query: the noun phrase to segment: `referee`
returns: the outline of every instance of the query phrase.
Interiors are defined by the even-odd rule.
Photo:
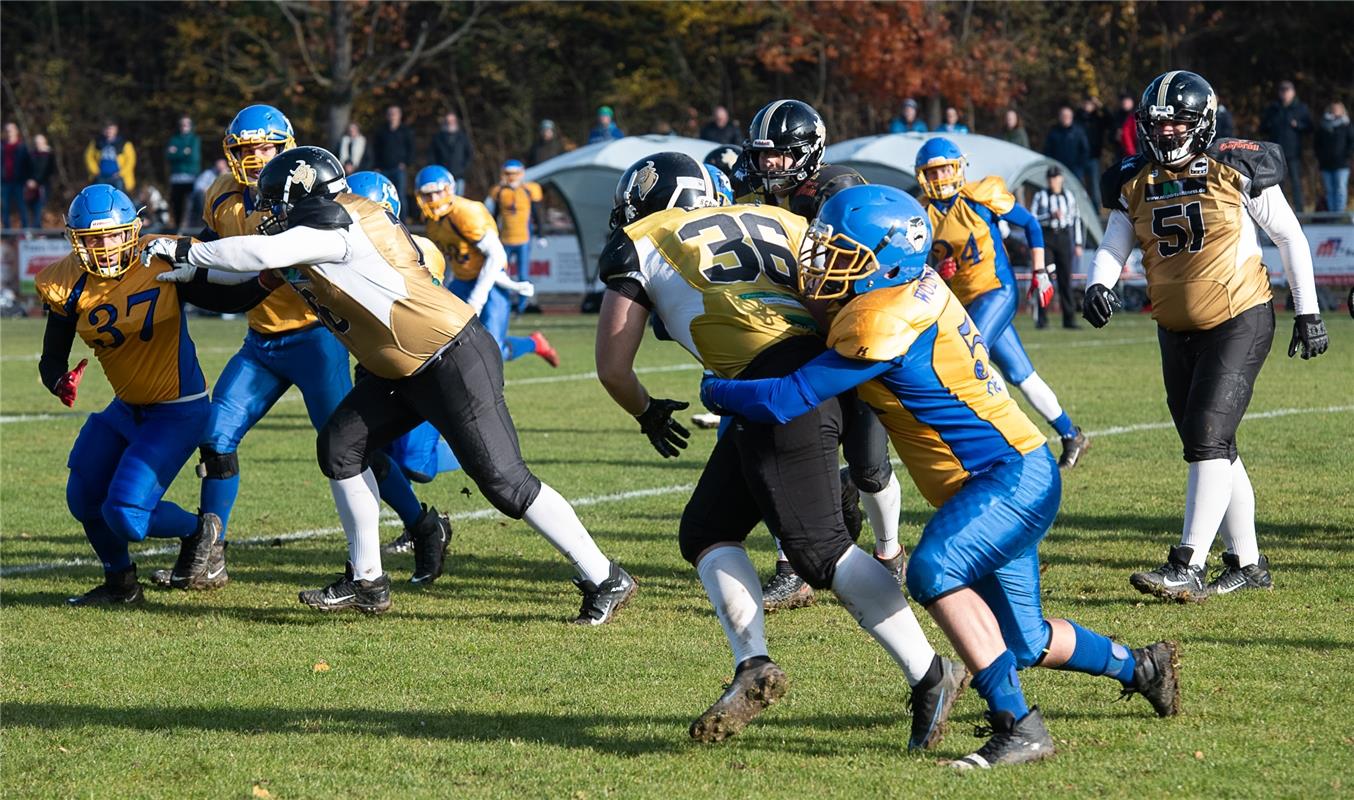
[[[1031,211],[1041,224],[1049,263],[1056,264],[1056,276],[1064,329],[1077,329],[1081,326],[1076,320],[1076,305],[1072,293],[1072,274],[1083,253],[1083,229],[1077,208],[1076,197],[1064,189],[1064,179],[1059,166],[1050,164],[1046,172],[1048,188],[1039,190],[1034,196]],[[1046,310],[1041,306],[1038,310],[1037,328],[1045,328],[1048,323]]]

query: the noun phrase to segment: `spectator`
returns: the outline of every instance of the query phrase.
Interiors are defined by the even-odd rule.
[[[944,109],[944,122],[937,130],[941,132],[950,133],[969,133],[970,131],[968,127],[960,121],[961,117],[959,112],[956,107],[951,106]]]
[[[1278,88],[1278,100],[1266,108],[1262,118],[1261,129],[1266,140],[1279,144],[1287,161],[1288,179],[1294,210],[1300,214],[1304,209],[1301,174],[1302,158],[1302,139],[1312,131],[1313,126],[1309,110],[1301,101],[1297,100],[1294,86],[1291,81],[1280,81]]]
[[[500,181],[485,199],[485,204],[497,223],[500,239],[507,254],[508,264],[505,268],[509,275],[521,281],[528,281],[532,227],[543,246],[546,241],[543,234],[544,212],[542,188],[537,183],[525,180],[525,169],[521,161],[509,160],[503,166]],[[514,304],[515,310],[520,313],[526,310],[527,298],[519,295]]]
[[[371,153],[368,147],[368,140],[361,132],[359,125],[355,122],[350,122],[344,134],[339,140],[336,152],[337,157],[344,167],[345,173],[350,175],[355,172],[368,170],[371,165]]]
[[[543,119],[540,124],[537,137],[530,150],[528,159],[531,166],[535,165],[561,154],[563,150],[563,145],[559,138],[555,123],[549,119]]]
[[[1062,170],[1056,165],[1050,165],[1046,172],[1048,186],[1035,194],[1030,211],[1039,221],[1043,231],[1047,256],[1045,260],[1047,264],[1054,264],[1064,329],[1076,329],[1080,327],[1076,320],[1076,305],[1072,290],[1072,274],[1078,269],[1083,252],[1084,235],[1077,207],[1076,196],[1065,190]],[[1047,311],[1040,306],[1037,313],[1037,328],[1047,327]]]
[[[1029,149],[1029,138],[1019,114],[1015,109],[1009,109],[1004,113],[1003,131],[1000,138],[1024,148]]]
[[[711,120],[701,128],[699,138],[725,145],[741,145],[743,134],[731,119],[726,107],[720,105],[713,108]]]
[[[33,137],[33,147],[30,153],[31,172],[25,186],[24,197],[29,226],[36,228],[43,228],[43,213],[46,201],[49,195],[56,164],[53,152],[46,136],[42,134],[38,134]]]
[[[195,179],[201,170],[201,143],[190,116],[184,115],[178,121],[177,131],[166,147],[166,157],[169,175],[170,189],[169,203],[175,230],[182,230],[185,226]]]
[[[588,138],[588,144],[624,138],[624,134],[614,121],[614,112],[610,106],[604,105],[597,108],[596,123],[589,133]]]
[[[1101,159],[1105,143],[1112,121],[1098,98],[1092,96],[1083,100],[1081,109],[1076,115],[1077,121],[1083,129],[1089,147],[1088,156],[1082,167],[1076,171],[1097,209],[1101,207],[1100,192]]]
[[[1348,203],[1348,187],[1350,175],[1350,158],[1354,151],[1354,138],[1351,134],[1351,123],[1345,107],[1342,102],[1334,102],[1327,107],[1315,132],[1315,150],[1324,190],[1327,210],[1334,213],[1344,213]]]
[[[900,116],[893,118],[890,122],[889,133],[928,132],[927,126],[919,117],[917,100],[908,98],[903,101]]]
[[[1083,129],[1076,123],[1073,109],[1068,105],[1063,105],[1059,110],[1057,123],[1047,134],[1043,149],[1045,155],[1060,162],[1074,174],[1078,174],[1089,158],[1090,147]]]
[[[659,119],[654,125],[651,133],[655,135],[672,136],[675,132],[670,122],[665,119]]]
[[[114,121],[110,120],[105,123],[102,133],[94,138],[86,149],[85,158],[90,182],[111,185],[126,193],[131,193],[135,186],[135,174],[136,155],[133,143],[119,135],[119,125]]]
[[[1138,153],[1138,142],[1135,111],[1136,107],[1136,98],[1130,93],[1126,91],[1120,94],[1120,105],[1113,118],[1115,142],[1117,146],[1117,153],[1119,160]]]
[[[1236,134],[1232,116],[1226,106],[1220,103],[1217,109],[1216,114],[1215,139],[1230,138],[1234,138]]]
[[[27,147],[21,138],[18,126],[12,122],[4,124],[3,133],[3,143],[0,147],[0,203],[0,214],[5,228],[11,227],[11,216],[16,215],[19,220],[19,227],[27,228],[30,224],[26,207],[24,203],[24,188],[31,175],[31,162]]]
[[[402,125],[402,109],[396,105],[390,105],[386,111],[386,124],[373,138],[371,143],[373,166],[395,185],[400,197],[402,214],[410,207],[406,195],[406,170],[414,155],[414,143],[412,131]]]
[[[438,133],[434,136],[430,149],[431,163],[445,167],[450,171],[456,182],[457,195],[464,195],[465,177],[470,170],[473,159],[473,148],[468,136],[460,126],[457,114],[448,111],[443,116]]]
[[[685,120],[681,123],[681,135],[690,138],[700,138],[700,133],[702,125],[700,121],[700,113],[693,105],[686,108]]]
[[[229,164],[224,158],[216,160],[212,166],[204,170],[196,177],[193,187],[191,219],[197,220],[203,218],[205,195],[217,178],[229,171]]]

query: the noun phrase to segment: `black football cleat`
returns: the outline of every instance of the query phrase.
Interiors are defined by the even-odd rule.
[[[1124,699],[1139,693],[1149,702],[1160,717],[1174,716],[1180,713],[1180,701],[1178,644],[1173,641],[1161,641],[1132,651],[1135,661],[1132,685],[1124,688],[1120,697]]]
[[[224,587],[229,581],[225,557],[226,542],[220,540],[222,526],[220,518],[212,513],[202,513],[199,517],[199,525],[194,534],[181,540],[180,552],[172,569],[155,571],[152,575],[152,581],[157,587],[185,590],[210,590]]]
[[[975,728],[975,736],[991,736],[978,750],[960,759],[953,761],[951,765],[961,770],[974,769],[988,769],[993,767],[1035,762],[1052,756],[1056,750],[1039,710],[1036,706],[1025,717],[1017,722],[1010,712],[984,712],[990,726]]]
[[[593,626],[603,625],[611,621],[615,615],[637,593],[637,582],[616,563],[612,561],[608,578],[599,585],[579,578],[574,579],[575,584],[583,594],[582,602],[579,614],[572,622],[573,624]]]
[[[1061,437],[1062,453],[1058,462],[1059,469],[1069,469],[1075,467],[1080,460],[1089,449],[1091,441],[1084,433],[1080,427],[1074,427],[1075,432],[1073,436]]]
[[[383,614],[393,606],[390,597],[390,579],[385,573],[373,580],[354,579],[352,564],[348,563],[344,577],[320,589],[300,591],[298,595],[300,602],[314,609],[329,612],[352,608],[366,614]]]
[[[860,491],[849,478],[849,468],[843,466],[838,474],[841,484],[841,501],[843,518],[847,532],[853,541],[859,542],[863,527],[863,512],[860,505]]]
[[[912,689],[908,702],[912,715],[911,730],[908,746],[909,750],[927,749],[938,743],[944,735],[951,710],[955,702],[969,684],[971,676],[966,667],[960,662],[938,656],[941,663],[941,678],[930,685],[920,683]]]
[[[446,554],[452,535],[452,530],[449,517],[440,513],[433,507],[424,504],[421,516],[411,531],[414,546],[415,566],[410,582],[415,584],[426,585],[433,583],[442,573]]]
[[[1201,602],[1209,596],[1203,583],[1204,566],[1190,566],[1193,549],[1181,544],[1170,549],[1166,563],[1154,570],[1134,573],[1129,578],[1130,584],[1140,592],[1183,603],[1190,602]]]
[[[899,552],[894,557],[886,558],[881,557],[877,554],[874,555],[875,560],[885,567],[895,579],[906,595],[905,579],[906,565],[906,557],[905,552],[900,548]]]
[[[79,596],[67,598],[68,605],[74,607],[108,607],[124,605],[138,605],[144,601],[143,589],[137,578],[136,566],[134,564],[127,569],[120,572],[106,573],[104,583]]]
[[[1247,589],[1272,590],[1273,584],[1267,557],[1260,554],[1257,564],[1242,567],[1237,556],[1230,552],[1223,552],[1222,557],[1224,568],[1206,585],[1206,591],[1209,596],[1221,595]]]
[[[413,552],[414,546],[413,537],[409,528],[405,528],[398,537],[383,545],[381,549],[382,553],[387,555],[408,553]]]
[[[812,605],[815,600],[814,590],[799,576],[794,571],[788,562],[778,561],[775,573],[762,588],[764,611],[769,612],[780,610],[788,610]]]
[[[690,738],[703,743],[718,742],[736,735],[769,706],[782,697],[788,689],[788,678],[781,668],[769,659],[750,666],[740,668],[717,701],[691,723],[689,730]]]

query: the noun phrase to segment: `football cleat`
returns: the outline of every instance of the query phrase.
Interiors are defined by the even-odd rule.
[[[385,573],[373,580],[354,579],[352,563],[347,563],[344,577],[320,589],[300,591],[298,595],[300,602],[314,609],[327,612],[354,608],[366,614],[379,614],[388,611],[392,606],[390,595],[390,579]]]
[[[736,735],[769,706],[785,695],[788,688],[788,678],[781,668],[769,659],[738,670],[733,680],[716,701],[691,724],[689,731],[691,738],[702,743],[718,742]]]
[[[880,557],[876,552],[874,559],[886,568],[898,583],[903,592],[906,594],[905,580],[906,563],[906,557],[905,552],[900,548],[898,553],[894,556],[889,558]]]
[[[405,528],[399,536],[395,539],[382,546],[381,550],[383,554],[400,554],[413,552],[414,546],[413,537],[409,529]]]
[[[1203,581],[1204,566],[1190,566],[1193,549],[1180,544],[1170,549],[1167,562],[1155,570],[1133,573],[1129,579],[1131,585],[1143,594],[1151,594],[1164,599],[1173,599],[1179,602],[1201,602],[1208,597]]]
[[[1090,447],[1091,441],[1080,427],[1074,427],[1075,432],[1073,436],[1061,437],[1062,453],[1058,462],[1059,469],[1069,469],[1074,468]]]
[[[143,589],[137,578],[136,566],[134,564],[122,572],[106,573],[104,583],[79,596],[67,598],[67,604],[73,607],[98,606],[135,605],[143,603],[144,597]]]
[[[942,672],[940,680],[929,686],[920,683],[912,689],[908,702],[912,715],[911,731],[908,746],[909,750],[927,749],[938,743],[945,733],[949,715],[955,702],[969,684],[971,676],[966,667],[958,661],[940,657]]]
[[[414,571],[410,583],[426,585],[432,583],[442,574],[445,557],[452,535],[452,530],[449,517],[440,513],[433,507],[423,504],[421,516],[411,532],[415,559]]]
[[[1224,552],[1222,556],[1224,567],[1206,586],[1206,593],[1211,596],[1231,593],[1240,590],[1252,589],[1271,590],[1273,586],[1267,556],[1260,555],[1257,564],[1241,567],[1238,558],[1234,553]]]
[[[814,590],[796,573],[787,561],[778,561],[775,573],[762,588],[764,611],[788,610],[812,605],[815,600]]]
[[[853,541],[858,542],[863,528],[863,512],[860,505],[860,492],[849,476],[849,468],[844,467],[839,470],[839,479],[841,483],[841,497],[842,513],[847,533]]]
[[[560,361],[557,351],[549,342],[541,331],[538,330],[531,333],[529,337],[535,346],[535,353],[543,359],[552,367],[558,368]]]
[[[574,579],[575,584],[583,594],[582,602],[579,614],[572,622],[579,625],[597,626],[610,622],[616,614],[637,592],[637,581],[616,563],[612,561],[608,578],[599,585],[579,578]]]
[[[172,569],[155,570],[152,575],[152,581],[157,587],[185,590],[210,590],[224,587],[229,581],[225,558],[226,542],[221,540],[222,525],[219,516],[209,512],[200,514],[198,530],[192,535],[181,539],[180,552]]]
[[[1037,706],[1017,722],[1010,712],[984,712],[989,725],[976,727],[974,733],[977,737],[991,736],[976,752],[950,763],[958,769],[988,769],[993,767],[1033,762],[1047,758],[1054,754],[1054,745]]]
[[[708,413],[700,413],[692,415],[691,421],[694,426],[700,429],[718,429],[722,418],[719,414]]]
[[[1149,702],[1160,717],[1174,716],[1180,713],[1180,689],[1178,681],[1179,660],[1177,643],[1172,641],[1162,641],[1131,651],[1135,661],[1132,685],[1123,688],[1120,699],[1125,699],[1134,694],[1140,694]]]

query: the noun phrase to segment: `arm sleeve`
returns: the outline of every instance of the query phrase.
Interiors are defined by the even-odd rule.
[[[1297,314],[1320,314],[1315,285],[1312,257],[1309,244],[1295,215],[1279,186],[1269,186],[1256,197],[1246,199],[1247,211],[1278,248],[1289,288],[1292,294]]]
[[[1136,242],[1136,238],[1132,224],[1125,212],[1116,210],[1111,212],[1103,237],[1093,259],[1092,273],[1088,282],[1112,288],[1118,281],[1124,265],[1128,260]]]
[[[50,392],[57,382],[69,369],[69,357],[76,333],[76,319],[54,312],[49,312],[44,333],[42,350],[38,365],[41,382]]]
[[[292,267],[297,265],[336,262],[346,258],[348,248],[343,235],[336,230],[325,230],[303,227],[297,227],[273,236],[254,235],[231,237],[214,241],[193,244],[189,250],[188,261],[192,266],[209,268],[229,272],[258,272],[269,269]]]
[[[245,282],[233,285],[222,285],[212,284],[207,281],[207,270],[198,269],[192,281],[179,285],[179,296],[187,302],[204,309],[220,313],[242,313],[254,307],[270,294],[271,290],[267,289],[255,278]]]
[[[1028,245],[1032,248],[1044,248],[1044,242],[1042,230],[1037,219],[1022,205],[1017,203],[1007,212],[997,217],[997,219],[1006,221],[1011,224],[1018,225],[1024,229]]]
[[[92,141],[87,146],[85,153],[85,163],[89,176],[93,177],[99,175],[99,162],[98,153]]]
[[[499,275],[502,274],[507,262],[506,253],[495,231],[489,230],[475,245],[485,256],[485,260],[467,301],[477,311],[484,306]]]
[[[849,359],[833,351],[827,351],[789,375],[781,378],[750,380],[708,379],[705,391],[717,406],[751,421],[762,423],[786,423],[811,410],[827,398],[833,397],[873,378],[893,367],[892,361],[877,362]]]

